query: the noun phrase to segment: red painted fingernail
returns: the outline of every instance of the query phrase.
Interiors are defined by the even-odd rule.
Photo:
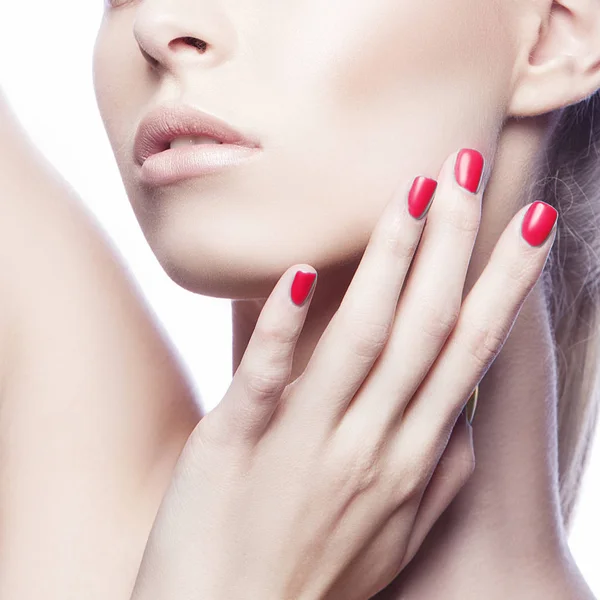
[[[419,176],[414,179],[408,195],[408,208],[410,215],[417,219],[421,219],[427,212],[431,204],[432,199],[437,186],[437,181],[423,176]]]
[[[481,153],[473,149],[461,149],[457,155],[454,172],[457,183],[462,187],[473,193],[477,193],[480,183],[484,165],[484,159]]]
[[[295,275],[291,287],[291,297],[294,304],[301,306],[309,295],[314,285],[316,278],[316,273],[312,272],[306,272],[298,271]]]
[[[532,246],[539,246],[545,242],[552,230],[558,217],[558,213],[554,207],[542,201],[537,201],[532,203],[524,216],[521,229],[523,238]]]

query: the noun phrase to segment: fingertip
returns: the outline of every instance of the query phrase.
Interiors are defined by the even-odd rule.
[[[316,286],[317,278],[317,272],[314,268],[307,265],[299,265],[294,268],[294,272],[290,287],[290,297],[293,304],[299,307],[303,307],[312,297],[312,293]]]

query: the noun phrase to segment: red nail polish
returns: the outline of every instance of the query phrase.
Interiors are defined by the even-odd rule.
[[[408,208],[410,215],[419,220],[425,215],[429,208],[435,191],[437,186],[437,181],[423,176],[417,176],[414,180],[408,195]]]
[[[461,149],[457,155],[454,172],[457,183],[462,187],[473,193],[476,193],[480,185],[484,164],[484,159],[481,153],[473,149]]]
[[[309,295],[314,285],[316,277],[316,273],[312,272],[306,272],[298,271],[295,275],[291,287],[291,297],[294,304],[301,306]]]
[[[532,246],[539,246],[545,242],[552,230],[558,217],[558,213],[554,207],[542,201],[537,201],[532,203],[524,216],[521,229],[523,238]]]

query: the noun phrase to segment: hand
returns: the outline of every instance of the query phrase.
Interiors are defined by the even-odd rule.
[[[310,266],[298,265],[285,272],[268,298],[242,360],[222,403],[201,420],[186,444],[152,530],[133,596],[135,600],[305,599],[336,598],[348,600],[369,598],[391,582],[412,558],[429,530],[474,470],[471,427],[459,416],[467,399],[503,345],[523,303],[543,269],[555,232],[539,247],[531,247],[519,233],[526,206],[515,215],[500,238],[482,275],[462,302],[464,281],[480,222],[482,187],[474,194],[458,186],[453,177],[455,152],[445,161],[428,218],[416,221],[407,211],[405,188],[395,194],[376,226],[352,282],[301,376],[289,384],[294,349],[311,301],[298,308],[290,299],[290,284],[298,267],[314,273]],[[445,472],[435,471],[443,453]]]

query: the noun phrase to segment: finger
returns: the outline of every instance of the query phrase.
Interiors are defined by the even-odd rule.
[[[466,419],[460,418],[436,467],[421,495],[413,497],[416,508],[412,509],[405,504],[399,507],[381,527],[339,577],[334,588],[327,594],[337,598],[390,598],[398,594],[402,579],[398,577],[420,549],[428,534],[472,473],[474,466],[474,457],[472,439],[472,427],[466,424]],[[415,515],[410,524],[411,512]],[[385,588],[381,596],[376,594]],[[429,478],[423,474],[424,482]]]
[[[465,299],[459,320],[432,369],[407,407],[401,423],[398,443],[406,448],[417,442],[429,452],[436,453],[430,449],[439,443],[440,432],[445,432],[452,426],[474,387],[483,377],[506,341],[523,304],[542,272],[555,237],[557,213],[550,205],[536,202],[519,210],[500,237],[484,270]],[[546,226],[547,240],[538,246],[531,246],[521,235],[522,225],[529,223],[533,214],[533,221]],[[429,440],[429,451],[423,443],[423,436]]]
[[[395,510],[385,522],[381,525],[361,551],[338,578],[334,586],[328,593],[332,597],[347,598],[380,597],[374,595],[385,587],[385,598],[389,598],[391,593],[397,593],[397,577],[410,562],[421,546],[429,532],[471,475],[475,464],[474,459],[472,429],[463,416],[457,423],[437,465],[433,474],[421,473],[423,492],[410,500],[416,505],[414,509],[404,503]]]
[[[330,418],[327,422],[338,421],[386,343],[393,319],[399,294],[419,242],[426,218],[426,213],[419,220],[411,215],[408,202],[419,198],[426,204],[431,205],[437,183],[429,178],[419,177],[413,180],[410,186],[401,184],[391,197],[374,229],[363,256],[339,308],[322,335],[298,384],[303,390],[304,398],[314,398],[320,405],[312,407],[325,417],[327,412]],[[327,397],[326,407],[319,400]]]
[[[307,265],[296,265],[285,272],[266,301],[244,354],[225,396],[209,415],[218,432],[228,441],[239,439],[245,441],[254,441],[260,437],[271,417],[290,378],[295,348],[303,326],[316,285],[317,275],[315,269]]]
[[[368,422],[374,431],[384,432],[395,425],[407,404],[433,364],[457,320],[461,305],[465,280],[480,222],[484,159],[480,153],[474,150],[470,152],[456,152],[449,156],[442,166],[439,176],[439,186],[420,245],[405,286],[400,297],[389,341],[350,408],[346,417],[349,421]],[[467,190],[457,182],[456,173],[467,159],[473,166],[474,186]]]
[[[446,447],[436,465],[421,499],[404,558],[400,567],[401,571],[410,562],[421,546],[427,535],[461,489],[470,478],[475,468],[475,458],[473,440],[473,427],[468,424],[465,414],[461,414],[456,423]]]

